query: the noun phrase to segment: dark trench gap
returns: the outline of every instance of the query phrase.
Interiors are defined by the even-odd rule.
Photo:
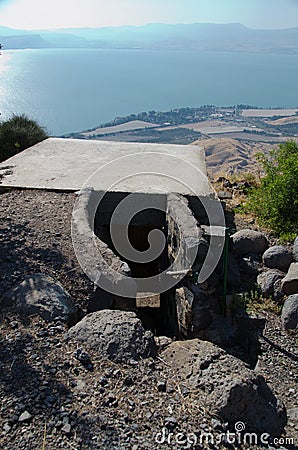
[[[95,216],[94,230],[98,238],[107,244],[112,251],[123,261],[127,263],[130,269],[130,276],[133,278],[149,278],[158,275],[170,267],[167,217],[164,211],[149,208],[136,214],[131,221],[128,227],[128,238],[130,243],[134,249],[140,252],[146,251],[149,247],[148,236],[151,231],[158,229],[164,234],[165,240],[165,245],[161,254],[155,259],[149,262],[145,263],[130,261],[119,254],[112,241],[110,229],[110,220],[115,209],[118,205],[128,194],[108,193],[100,205]],[[143,306],[141,301],[141,306],[137,306],[137,312],[145,329],[150,330],[157,336],[163,335],[172,337],[178,335],[178,323],[175,299],[175,289],[159,294],[159,306]],[[118,231],[122,233],[125,228],[125,223],[123,223],[122,228]]]

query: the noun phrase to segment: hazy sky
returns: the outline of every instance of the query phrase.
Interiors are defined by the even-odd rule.
[[[298,0],[83,0],[0,0],[0,24],[15,28],[36,29],[47,28],[132,25],[141,25],[152,22],[175,23],[210,22],[220,23],[239,22],[249,27],[256,28],[282,28],[298,26]]]

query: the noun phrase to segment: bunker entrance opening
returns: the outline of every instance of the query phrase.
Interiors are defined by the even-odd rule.
[[[124,262],[126,262],[130,270],[129,275],[134,278],[147,278],[155,276],[163,272],[170,266],[167,217],[166,212],[166,195],[117,193],[107,192],[101,201],[95,215],[94,228],[96,236],[108,245],[111,250]],[[175,290],[171,290],[161,294],[154,292],[148,293],[148,297],[144,297],[144,293],[137,293],[135,305],[139,316],[145,329],[149,329],[156,335],[164,335],[173,336],[178,334],[178,325],[175,304]],[[139,252],[146,252],[149,248],[148,235],[154,230],[159,230],[164,236],[164,244],[159,255],[153,260],[146,262],[136,262],[119,253],[114,241],[112,234],[127,235],[129,242],[133,248]],[[128,209],[132,204],[138,212],[127,222],[126,210],[122,217],[120,211],[111,233],[111,221],[121,202],[128,200]]]

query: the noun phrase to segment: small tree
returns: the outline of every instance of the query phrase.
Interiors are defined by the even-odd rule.
[[[292,239],[297,235],[298,231],[298,144],[294,141],[287,141],[286,143],[280,144],[278,149],[272,149],[268,156],[261,154],[258,155],[258,159],[265,174],[260,182],[260,186],[251,190],[246,207],[247,210],[254,213],[262,224],[269,227],[274,231],[283,239]]]
[[[44,129],[38,125],[38,123],[24,115],[13,115],[11,119],[0,123],[0,162],[1,162],[22,151],[27,148],[32,146],[40,142],[48,137]]]

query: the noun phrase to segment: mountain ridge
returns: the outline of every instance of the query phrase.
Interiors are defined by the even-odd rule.
[[[263,53],[283,53],[298,54],[298,27],[272,30],[252,29],[238,23],[224,24],[201,23],[185,24],[166,24],[152,23],[141,26],[102,27],[98,28],[87,27],[83,28],[66,28],[51,30],[21,30],[0,26],[0,41],[6,49],[45,48],[86,48],[119,49],[156,49],[214,51],[235,51]]]

